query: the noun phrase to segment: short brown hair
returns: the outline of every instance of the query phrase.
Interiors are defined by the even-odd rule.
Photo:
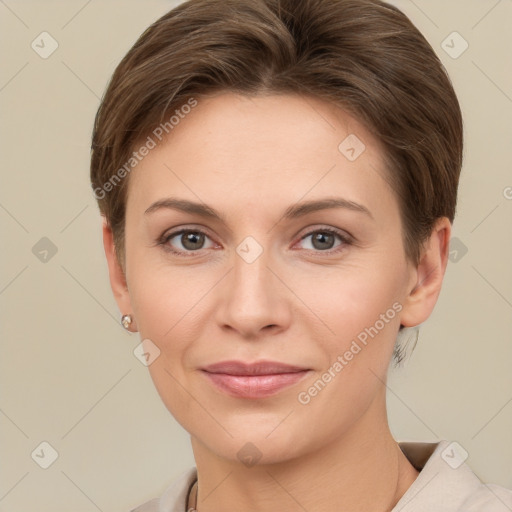
[[[124,268],[124,231],[127,179],[115,180],[115,175],[130,158],[134,148],[166,118],[191,99],[223,91],[247,95],[295,93],[317,97],[337,105],[355,117],[382,142],[388,178],[399,202],[405,252],[410,261],[419,263],[422,244],[429,236],[436,220],[446,215],[453,224],[456,207],[458,182],[462,164],[463,128],[460,106],[445,68],[428,42],[399,8],[378,0],[188,0],[161,17],[144,32],[116,68],[97,113],[93,132],[90,177],[101,210],[113,232],[118,258]],[[130,171],[124,166],[123,177]]]

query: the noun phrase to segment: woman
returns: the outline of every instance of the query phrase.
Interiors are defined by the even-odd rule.
[[[293,510],[322,511],[499,511],[512,509],[512,492],[497,485],[485,486],[465,463],[465,453],[458,443],[397,443],[391,435],[386,414],[386,374],[391,359],[400,362],[403,347],[396,340],[401,330],[422,324],[434,310],[445,271],[462,161],[463,127],[459,104],[446,72],[427,41],[400,10],[377,0],[190,0],[172,10],[146,30],[116,69],[97,114],[92,143],[91,182],[104,220],[103,237],[111,284],[126,330],[141,333],[143,358],[164,404],[190,435],[196,465],[161,496],[136,508],[135,512],[196,510],[200,512]]]

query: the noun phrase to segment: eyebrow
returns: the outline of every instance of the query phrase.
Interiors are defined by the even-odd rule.
[[[362,213],[373,219],[373,216],[368,208],[356,202],[341,198],[327,198],[307,201],[293,205],[287,208],[283,215],[284,219],[295,219],[317,211],[328,209],[341,208]],[[203,217],[217,220],[226,223],[226,220],[224,216],[211,207],[205,204],[177,198],[170,197],[155,201],[145,212],[145,216],[161,209],[172,209],[181,211],[187,213],[196,214]]]

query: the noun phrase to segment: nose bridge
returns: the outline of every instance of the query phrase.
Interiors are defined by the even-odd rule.
[[[270,282],[274,277],[267,266],[271,266],[271,255],[265,240],[261,243],[252,236],[247,236],[236,248],[236,252],[233,263],[234,267],[232,288],[239,299],[244,300],[250,299],[265,300],[271,291],[272,285]]]
[[[271,252],[261,243],[251,236],[247,236],[237,247],[232,262],[233,267],[225,286],[224,302],[218,310],[218,320],[221,324],[230,326],[245,335],[254,334],[268,325],[277,325],[282,327],[287,320],[285,298],[279,289],[282,285],[271,270],[273,258]]]

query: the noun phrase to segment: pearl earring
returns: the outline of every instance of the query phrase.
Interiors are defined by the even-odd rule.
[[[132,322],[132,316],[130,315],[123,315],[121,319],[121,322],[123,326],[126,330],[129,330],[129,328]]]

